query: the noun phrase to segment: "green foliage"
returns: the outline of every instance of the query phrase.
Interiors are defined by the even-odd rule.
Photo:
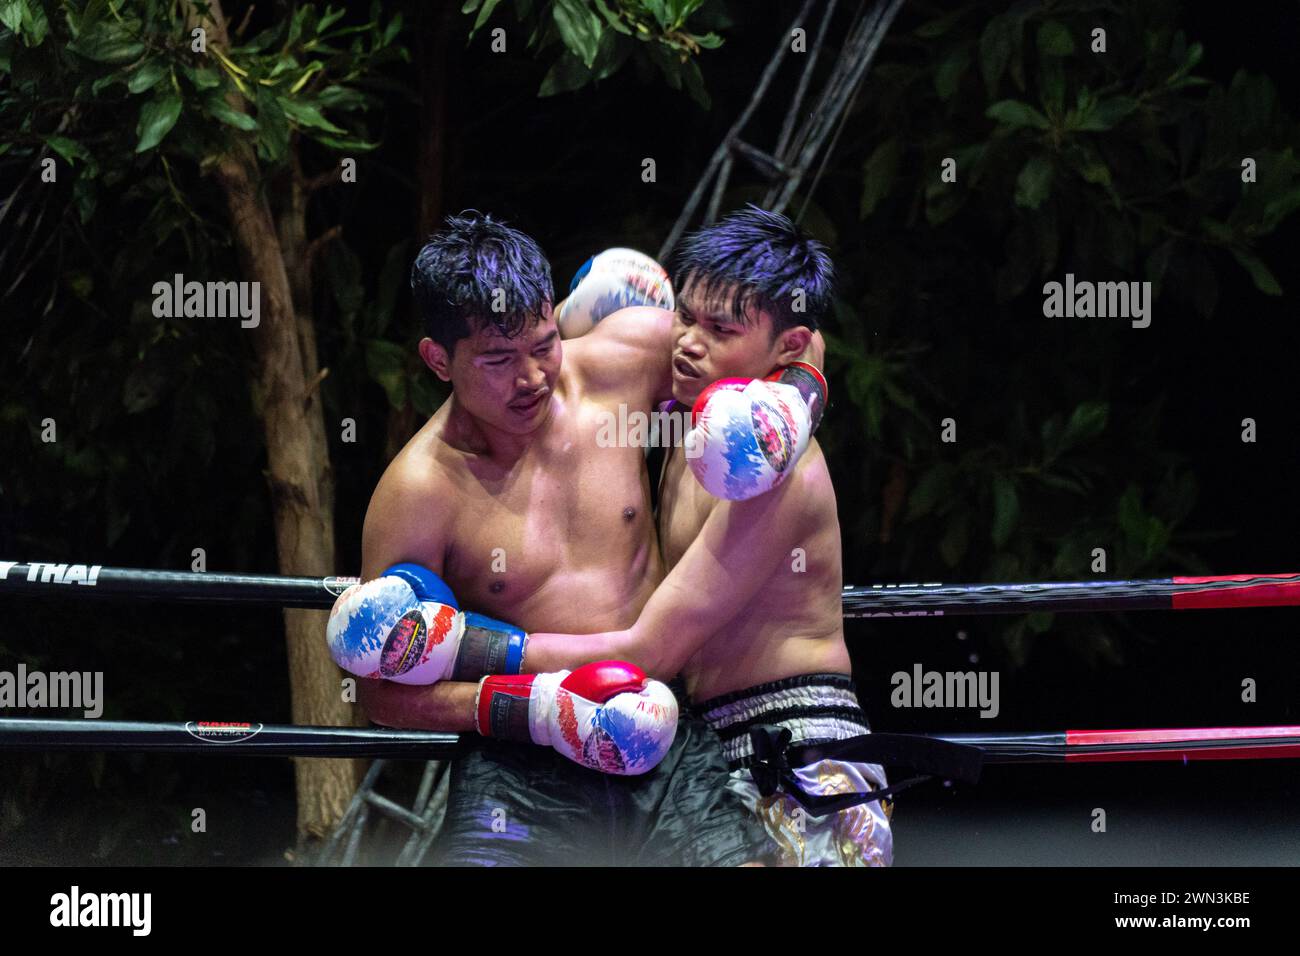
[[[845,520],[844,536],[876,556],[848,573],[874,579],[902,576],[997,581],[1091,576],[1091,549],[1106,548],[1108,573],[1129,576],[1200,567],[1179,529],[1195,503],[1196,485],[1184,459],[1166,450],[1158,377],[1139,356],[1151,339],[1105,319],[1086,327],[1043,323],[1041,284],[1065,276],[1152,281],[1161,323],[1189,324],[1215,313],[1220,270],[1244,268],[1260,294],[1279,295],[1282,285],[1254,247],[1300,206],[1297,124],[1280,113],[1270,81],[1239,72],[1226,88],[1195,74],[1204,50],[1177,29],[1177,7],[1163,2],[1115,7],[1081,0],[1019,4],[990,17],[987,4],[966,4],[893,37],[880,54],[840,152],[860,184],[854,221],[833,217],[830,231],[845,294],[828,334],[831,383],[843,383],[823,436],[840,486],[863,493],[867,508]],[[1014,657],[1027,653],[1031,633],[1082,627],[1089,653],[1113,653],[1106,627],[1041,617],[1016,621],[1005,632]],[[1106,56],[1091,53],[1092,29],[1105,26],[1110,46]],[[897,474],[905,493],[901,506],[888,501],[887,474]],[[957,422],[956,444],[938,441],[946,417]],[[1243,158],[1257,160],[1258,181],[1242,183]],[[955,159],[956,182],[940,180],[941,163]]]
[[[183,489],[219,454],[237,456],[230,472],[257,475],[260,430],[247,399],[243,341],[228,323],[155,317],[151,309],[154,284],[181,272],[188,280],[229,279],[240,274],[229,245],[225,204],[209,172],[230,151],[259,156],[273,214],[278,214],[303,141],[310,141],[310,160],[325,166],[375,145],[379,76],[407,57],[397,39],[402,17],[384,15],[376,3],[366,18],[327,4],[281,3],[245,37],[232,21],[228,47],[209,35],[200,45],[184,17],[186,5],[163,0],[0,1],[0,180],[17,184],[0,202],[9,211],[0,245],[8,342],[0,367],[7,386],[0,426],[5,447],[27,451],[31,467],[3,479],[6,502],[56,523],[59,515],[81,515],[93,503],[98,524],[81,526],[68,551],[147,542],[149,564],[188,562],[187,540],[209,537],[206,547],[231,562],[267,566],[253,550],[267,519],[264,497],[239,489],[208,489],[213,511],[193,508]],[[42,442],[39,428],[46,417],[58,424],[58,442]],[[41,161],[56,158],[57,181],[40,183]]]
[[[513,13],[530,31],[528,46],[547,57],[557,46],[561,50],[541,83],[538,95],[544,97],[572,91],[609,77],[631,62],[643,73],[655,69],[673,90],[684,90],[705,110],[711,103],[695,58],[704,50],[718,49],[723,40],[713,32],[696,33],[686,23],[705,4],[703,0],[523,0],[514,5]],[[498,8],[499,0],[465,0],[461,12],[476,16],[470,33],[471,38],[489,21]]]
[[[46,144],[65,156],[80,148],[97,156],[101,168],[118,161],[128,144],[134,153],[180,157],[201,167],[246,140],[271,167],[287,162],[291,136],[303,135],[331,149],[355,152],[374,148],[366,132],[365,113],[378,103],[360,78],[407,54],[395,41],[402,24],[400,14],[384,21],[376,3],[369,21],[345,25],[343,8],[298,4],[269,28],[249,39],[234,36],[228,49],[215,42],[200,43],[176,14],[177,4],[163,0],[129,3],[88,0],[57,5],[46,0],[5,0],[0,19],[9,29],[0,39],[0,62],[11,80],[0,93],[0,123],[12,147],[6,158],[17,164],[26,162]],[[98,168],[82,169],[87,185],[98,179]],[[124,115],[134,115],[134,123],[123,124]],[[247,136],[232,136],[231,128]]]

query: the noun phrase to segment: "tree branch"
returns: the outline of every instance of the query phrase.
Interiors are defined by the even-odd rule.
[[[315,258],[327,243],[339,237],[342,232],[342,225],[335,225],[311,240],[307,247],[306,252],[308,274],[310,275],[314,265]]]
[[[304,182],[304,187],[309,194],[329,185],[339,182],[340,169],[336,167],[325,171],[308,178]]]

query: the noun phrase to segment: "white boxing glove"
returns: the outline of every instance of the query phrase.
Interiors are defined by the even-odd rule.
[[[444,680],[474,681],[489,673],[519,673],[527,636],[521,629],[481,615],[466,613],[429,595],[437,593],[454,600],[448,589],[426,586],[429,580],[441,583],[431,572],[424,571],[423,579],[386,574],[366,583],[348,588],[336,601],[327,623],[327,643],[335,664],[357,676],[422,686]]]
[[[583,264],[572,280],[569,295],[560,306],[557,321],[562,339],[574,338],[587,333],[602,319],[620,309],[636,306],[645,306],[671,310],[675,308],[674,292],[666,270],[650,256],[628,248],[613,248],[600,253]]]
[[[804,363],[796,363],[761,380],[723,379],[713,383],[700,393],[692,409],[693,427],[686,437],[685,456],[692,471],[703,487],[716,497],[731,500],[745,500],[762,494],[780,484],[794,469],[820,419],[826,396],[825,380],[815,368]]]

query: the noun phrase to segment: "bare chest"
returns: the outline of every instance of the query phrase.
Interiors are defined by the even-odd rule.
[[[596,429],[589,409],[549,431],[508,469],[470,463],[460,477],[450,544],[445,563],[448,580],[467,604],[496,613],[503,608],[518,616],[529,602],[545,606],[548,620],[562,607],[621,600],[638,589],[647,573],[659,567],[643,454],[639,448],[603,447],[596,442]]]
[[[680,448],[674,448],[665,461],[660,487],[659,533],[666,569],[672,569],[699,534],[712,511],[719,502],[703,488],[690,472]]]

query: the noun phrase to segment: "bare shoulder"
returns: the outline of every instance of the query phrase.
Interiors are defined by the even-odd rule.
[[[573,361],[584,382],[596,388],[613,387],[625,388],[631,381],[656,381],[667,374],[670,353],[673,312],[649,307],[633,307],[620,310],[605,318],[588,334],[565,342],[566,360]]]
[[[448,470],[439,453],[439,442],[426,425],[389,464],[373,492],[366,514],[363,530],[363,576],[372,576],[391,564],[403,561],[420,563],[437,572],[441,572],[450,514],[435,504],[451,498],[451,480]]]
[[[828,505],[833,510],[835,506],[835,493],[828,466],[824,453],[815,438],[810,438],[808,447],[797,463],[795,469],[787,483],[795,486],[796,497],[807,504],[820,508]]]

